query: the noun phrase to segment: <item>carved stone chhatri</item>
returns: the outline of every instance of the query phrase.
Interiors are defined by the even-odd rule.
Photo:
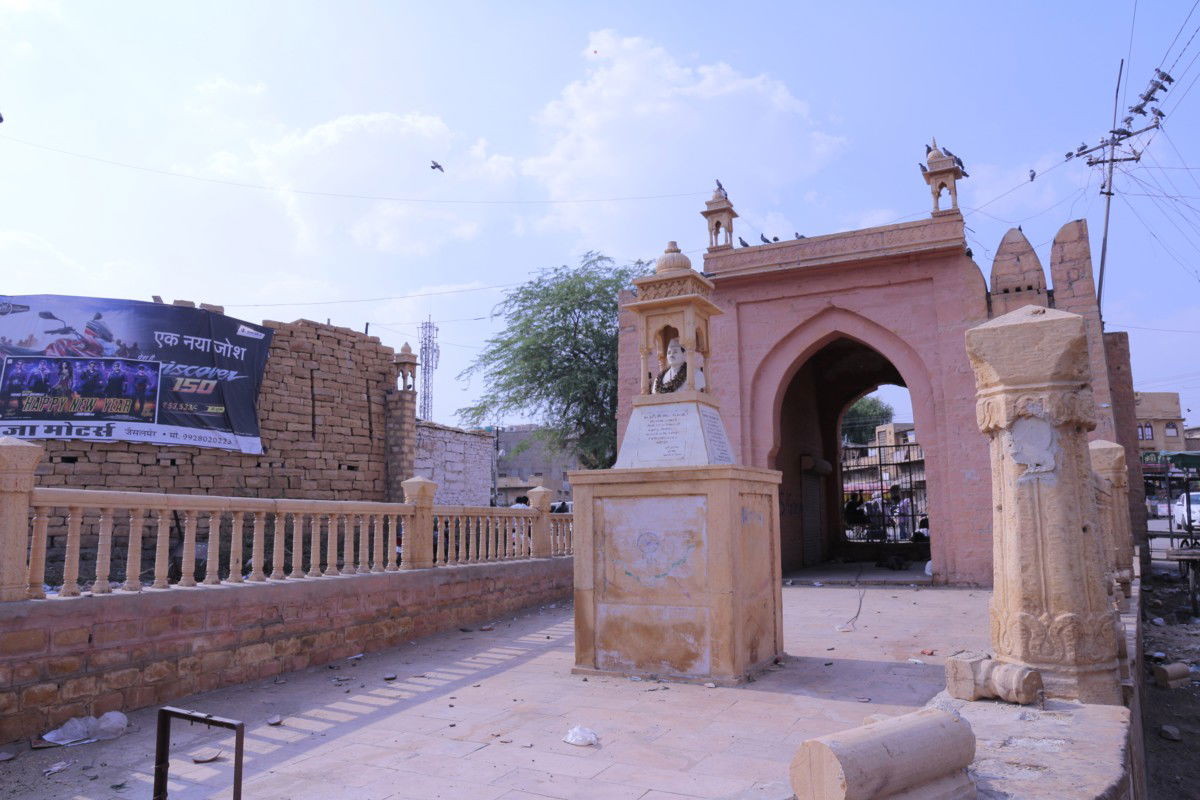
[[[1086,435],[1095,425],[1095,407],[1083,318],[1075,314],[1029,305],[967,331],[967,350],[977,382],[977,424],[989,436],[992,468],[994,587],[991,609],[991,640],[997,659],[1040,671],[1047,695],[1098,703],[1120,704],[1116,626],[1101,549]]]

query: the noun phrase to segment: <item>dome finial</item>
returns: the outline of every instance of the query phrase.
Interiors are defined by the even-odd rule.
[[[676,242],[671,240],[664,251],[663,255],[658,258],[656,264],[656,273],[662,273],[674,271],[691,270],[692,266],[690,260],[686,255],[682,254]]]

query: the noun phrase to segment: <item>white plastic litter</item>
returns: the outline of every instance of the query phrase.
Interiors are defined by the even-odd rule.
[[[75,743],[79,743],[90,739],[88,721],[96,722],[95,718],[87,717],[71,718],[59,728],[51,731],[43,735],[43,739],[52,743],[64,746]]]
[[[932,577],[933,571],[932,560],[926,562],[924,570],[925,575]]]
[[[576,726],[571,728],[563,738],[564,742],[577,746],[590,746],[598,744],[599,740],[599,736],[594,730],[581,726]]]
[[[110,711],[102,715],[98,720],[92,737],[101,740],[108,740],[117,738],[124,734],[129,724],[128,718],[123,713],[116,711]]]
[[[120,737],[128,726],[128,718],[123,713],[116,711],[105,712],[99,719],[92,716],[71,718],[59,728],[45,734],[41,737],[48,742],[64,746],[83,744],[99,740],[108,740]]]

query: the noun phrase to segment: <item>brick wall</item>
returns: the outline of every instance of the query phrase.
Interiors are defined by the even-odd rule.
[[[435,504],[485,506],[490,505],[492,481],[492,463],[495,453],[495,441],[491,432],[479,431],[467,431],[422,420],[416,423],[416,442],[413,473],[433,480],[438,486],[435,498]]]
[[[0,603],[0,744],[44,733],[71,717],[157,705],[192,694],[395,646],[418,637],[463,625],[491,620],[527,606],[562,600],[571,594],[573,559],[554,558],[263,584],[228,585],[56,600]]]

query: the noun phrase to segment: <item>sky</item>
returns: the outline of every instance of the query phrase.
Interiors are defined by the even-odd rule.
[[[1130,141],[1144,155],[1117,173],[1103,300],[1106,329],[1130,331],[1135,389],[1181,392],[1186,417],[1200,423],[1200,171],[1199,10],[1191,2],[825,3],[610,2],[602,4],[535,2],[52,2],[0,1],[0,294],[63,294],[208,302],[250,322],[311,318],[372,332],[389,345],[417,344],[419,320],[438,322],[441,357],[433,378],[433,420],[448,423],[485,388],[457,377],[501,324],[491,314],[507,288],[594,249],[621,261],[655,258],[674,239],[699,267],[707,236],[699,212],[720,177],[740,215],[735,232],[747,238],[829,233],[924,216],[930,195],[916,167],[931,136],[963,158],[971,176],[958,184],[971,246],[985,277],[1005,230],[1020,223],[1048,270],[1050,241],[1062,223],[1086,216],[1097,270],[1104,213],[1100,171],[1063,154],[1108,135],[1120,60],[1127,58],[1121,115],[1162,66],[1177,80],[1162,97],[1164,128]],[[911,418],[904,392],[893,391],[898,420]]]

